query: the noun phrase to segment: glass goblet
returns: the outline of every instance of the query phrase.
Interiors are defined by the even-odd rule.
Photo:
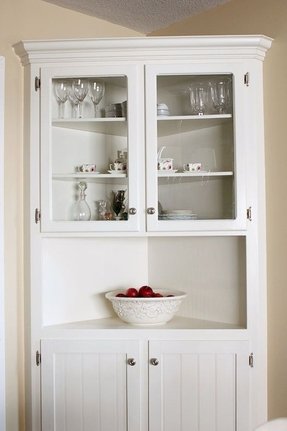
[[[71,103],[72,111],[72,118],[79,118],[79,105],[80,103],[78,99],[75,95],[71,86],[70,88],[69,86],[68,91],[68,98]]]
[[[190,103],[192,111],[192,114],[199,115],[205,115],[208,108],[208,91],[207,86],[203,83],[197,83],[190,86]]]
[[[62,119],[63,117],[64,119],[64,105],[67,100],[68,96],[68,87],[66,82],[61,80],[57,80],[54,84],[54,91],[55,95],[58,105],[58,118]]]
[[[221,81],[215,82],[210,88],[212,102],[214,106],[214,107],[219,114],[226,114],[230,106],[230,96],[231,98],[230,89],[230,85],[229,81],[225,81],[223,80]]]
[[[105,85],[103,82],[97,81],[93,80],[95,81],[90,81],[89,86],[90,84],[90,96],[92,101],[94,105],[94,113],[95,117],[97,117],[97,113],[98,105],[102,99],[104,95],[105,91]]]
[[[75,97],[79,102],[79,118],[82,118],[82,110],[83,102],[88,92],[88,81],[84,79],[80,78],[73,80],[72,85],[72,90]]]

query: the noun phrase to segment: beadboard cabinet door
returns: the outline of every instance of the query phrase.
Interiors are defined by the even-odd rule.
[[[125,431],[138,431],[140,427],[139,411],[140,407],[139,392],[139,370],[138,341],[107,340],[45,340],[41,342],[42,404],[42,431],[106,431],[110,430]]]
[[[149,431],[245,431],[249,429],[248,396],[249,381],[248,376],[249,371],[248,360],[248,342],[242,341],[238,342],[228,341],[150,341],[149,354]]]

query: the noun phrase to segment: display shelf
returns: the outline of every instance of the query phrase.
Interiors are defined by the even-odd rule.
[[[169,116],[157,116],[158,134],[159,137],[167,136],[180,133],[184,133],[197,130],[220,126],[221,127],[225,126],[232,125],[232,114],[215,114],[213,115],[191,115]]]
[[[119,173],[120,174],[99,173],[100,174],[92,173],[66,173],[60,174],[62,173],[55,173],[57,174],[53,174],[53,179],[56,180],[61,180],[72,181],[77,180],[84,179],[88,181],[95,181],[101,179],[106,179],[110,180],[121,178],[121,179],[126,178],[127,178],[127,174]]]
[[[158,177],[172,177],[176,178],[183,177],[218,177],[229,176],[233,176],[233,172],[231,171],[208,171],[188,172],[183,172],[169,173],[169,171],[158,171]]]
[[[138,330],[140,331],[147,330],[151,331],[156,330],[181,329],[192,330],[246,330],[246,328],[242,326],[221,322],[212,321],[176,316],[169,322],[163,325],[132,325],[124,322],[117,318],[113,317],[84,321],[70,322],[57,325],[45,326],[42,328],[46,331],[51,330],[99,330],[113,329],[132,330]]]
[[[126,136],[127,132],[127,121],[126,117],[111,117],[107,118],[90,118],[68,119],[53,119],[52,126],[57,127],[76,130],[94,132],[111,135],[122,136]]]

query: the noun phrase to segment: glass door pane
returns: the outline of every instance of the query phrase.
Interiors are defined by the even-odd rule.
[[[43,94],[42,143],[42,201],[44,205],[44,229],[50,230],[95,231],[115,231],[135,229],[137,223],[136,218],[130,216],[129,206],[136,207],[136,180],[137,162],[131,164],[131,171],[129,167],[130,156],[136,161],[136,145],[130,153],[130,141],[135,142],[137,120],[130,122],[128,100],[129,88],[132,84],[133,74],[121,73],[86,73],[62,74],[49,74],[48,70],[45,89],[51,108],[49,109]],[[137,99],[136,94],[131,102],[131,112],[137,112],[133,106]]]
[[[231,74],[224,75],[170,76],[157,76],[157,111],[158,197],[159,205],[158,220],[187,220],[234,219],[236,215],[234,181],[234,149],[232,88],[233,78]]]
[[[246,215],[244,192],[244,132],[246,128],[243,104],[244,97],[242,72],[237,65],[224,66],[219,64],[186,65],[152,65],[147,68],[146,95],[147,119],[147,225],[150,231],[172,231],[244,229],[246,224]]]

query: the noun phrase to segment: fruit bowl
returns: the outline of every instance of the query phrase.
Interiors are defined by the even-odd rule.
[[[121,320],[130,324],[139,325],[155,325],[164,324],[171,320],[180,307],[182,300],[187,296],[184,292],[173,290],[168,290],[166,289],[162,290],[158,289],[157,294],[163,295],[159,297],[134,297],[118,296],[126,293],[122,290],[117,290],[106,293],[106,297],[112,304],[113,308],[117,315]]]

